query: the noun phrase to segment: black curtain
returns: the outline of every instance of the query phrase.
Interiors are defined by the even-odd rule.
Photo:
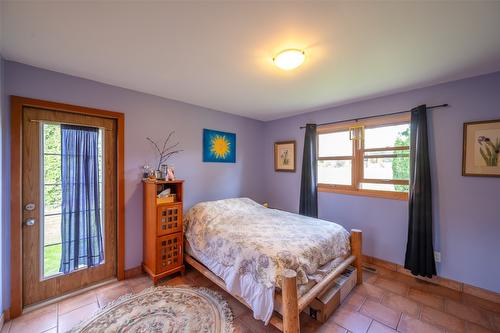
[[[411,110],[410,149],[410,178],[409,201],[408,236],[405,260],[405,268],[410,270],[413,274],[427,277],[431,277],[436,274],[433,245],[432,206],[430,167],[428,145],[426,105],[421,105]]]
[[[316,151],[317,147],[316,140],[316,124],[306,124],[305,134],[303,155],[301,181],[299,214],[314,217],[318,217],[317,186],[317,162]]]

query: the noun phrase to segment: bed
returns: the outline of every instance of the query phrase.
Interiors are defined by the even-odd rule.
[[[283,332],[299,332],[299,314],[318,296],[333,285],[333,280],[351,264],[357,268],[357,281],[361,284],[361,231],[353,229],[350,233],[338,224],[265,207],[248,198],[235,198],[216,201],[198,203],[187,212],[184,219],[186,262],[231,294],[252,310],[255,318],[272,324]],[[276,313],[282,314],[282,319]]]

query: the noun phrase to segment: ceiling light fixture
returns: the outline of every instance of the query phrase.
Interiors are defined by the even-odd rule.
[[[278,68],[285,70],[290,70],[294,69],[298,67],[303,63],[305,59],[305,55],[304,51],[297,49],[286,49],[277,54],[273,59],[273,61]]]

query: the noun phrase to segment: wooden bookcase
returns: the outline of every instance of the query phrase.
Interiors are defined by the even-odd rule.
[[[143,269],[152,279],[155,284],[164,277],[177,272],[183,273],[185,269],[183,259],[183,180],[168,181],[144,179],[143,182],[144,189],[143,198],[144,207],[143,212],[144,216],[143,245]],[[174,202],[164,203],[164,200],[158,199],[156,195],[167,188],[170,188],[172,194],[176,194]]]

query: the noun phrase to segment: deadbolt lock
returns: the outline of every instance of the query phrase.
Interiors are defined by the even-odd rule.
[[[35,208],[35,204],[33,203],[28,203],[27,205],[26,203],[25,210],[29,211],[33,211]]]

